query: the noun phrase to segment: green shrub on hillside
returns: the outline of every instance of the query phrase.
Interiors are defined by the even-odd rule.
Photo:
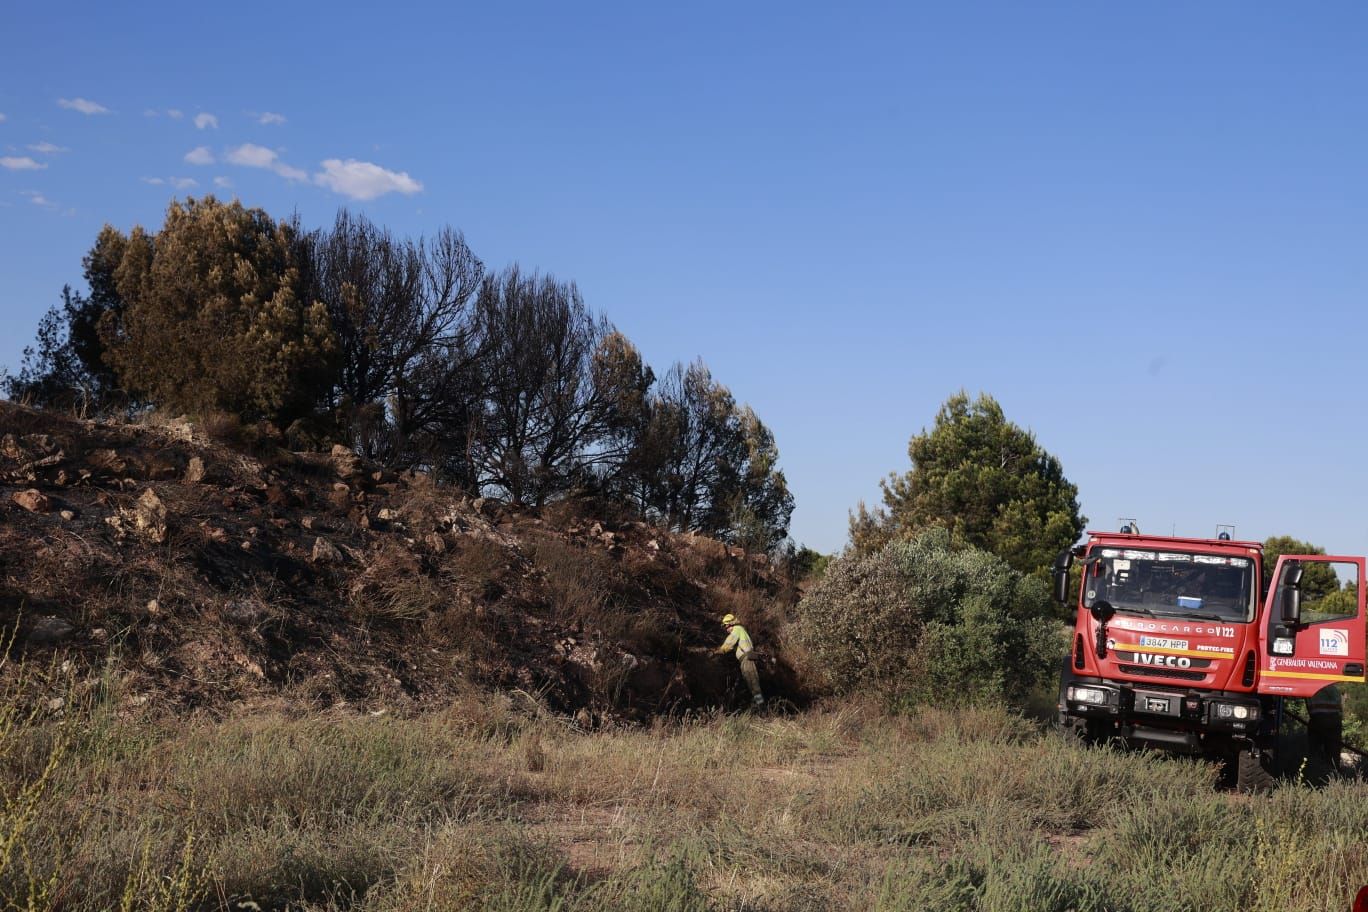
[[[834,693],[875,690],[898,700],[998,700],[1018,703],[1039,680],[1056,672],[1059,648],[1050,614],[1049,595],[1043,582],[1015,571],[996,555],[973,548],[953,548],[946,530],[933,529],[907,540],[893,542],[871,555],[848,554],[835,561],[798,607],[797,639],[811,658],[814,671]]]

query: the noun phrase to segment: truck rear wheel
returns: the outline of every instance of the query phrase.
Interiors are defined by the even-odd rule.
[[[1236,789],[1242,793],[1260,793],[1270,791],[1274,785],[1274,778],[1267,766],[1268,756],[1256,749],[1240,750],[1236,759]]]

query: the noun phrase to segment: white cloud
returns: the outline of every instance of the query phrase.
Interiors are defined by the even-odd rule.
[[[278,155],[274,150],[251,143],[247,143],[240,146],[229,149],[226,154],[226,160],[230,163],[246,167],[271,168],[278,159]]]
[[[307,179],[307,173],[301,169],[289,165],[280,160],[277,151],[250,142],[228,150],[225,156],[226,161],[232,164],[247,167],[267,169],[287,179],[296,181]]]
[[[147,118],[155,118],[159,116],[159,112],[154,109],[144,109],[143,116]]]
[[[7,119],[5,114],[1,112],[0,113],[0,123],[4,122]]]
[[[219,124],[216,116],[209,113],[201,113],[196,115],[193,121],[196,128],[202,130],[208,128],[217,129]]]
[[[361,201],[371,200],[390,192],[411,195],[422,191],[423,185],[405,172],[391,171],[373,163],[350,159],[346,160],[330,159],[322,162],[323,171],[313,174],[314,182],[344,196]]]
[[[28,156],[17,157],[17,156],[0,157],[0,166],[8,170],[37,170],[44,169],[48,167],[46,163],[41,163]]]
[[[56,145],[45,141],[39,143],[27,145],[27,148],[31,151],[43,154],[51,154],[71,151],[67,148]]]
[[[213,180],[214,185],[221,188],[227,189],[233,186],[232,181],[228,178],[224,176],[216,176]]]
[[[167,178],[155,177],[143,177],[139,179],[144,183],[155,186],[163,186],[168,185],[179,190],[184,190],[191,189],[199,185],[195,179],[186,177],[171,177]]]
[[[271,112],[264,112],[258,117],[258,122],[263,125],[282,125],[286,123],[286,119],[282,114]]]
[[[80,97],[72,99],[59,98],[57,102],[60,107],[70,110],[74,110],[86,115],[106,114],[110,111],[98,103]]]
[[[56,208],[57,204],[49,200],[39,192],[30,190],[28,191],[20,191],[21,195],[26,197],[34,204],[46,208]]]
[[[215,158],[213,154],[207,146],[199,146],[189,152],[184,156],[183,160],[187,163],[195,165],[209,165],[215,163]]]
[[[172,119],[180,119],[184,116],[182,111],[178,109],[168,109],[166,112],[167,116]]]

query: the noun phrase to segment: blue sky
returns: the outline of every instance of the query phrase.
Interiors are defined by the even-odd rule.
[[[955,390],[989,391],[1064,464],[1095,527],[1134,515],[1145,529],[1203,535],[1230,521],[1242,538],[1289,532],[1349,554],[1368,552],[1364,353],[1368,280],[1368,8],[1360,4],[926,4],[813,6],[794,4],[264,4],[10,7],[0,48],[0,363],[15,368],[38,319],[65,282],[80,283],[80,258],[103,223],[157,225],[172,196],[212,192],[320,225],[345,204],[406,235],[455,224],[487,264],[519,263],[577,281],[588,300],[634,339],[657,369],[699,356],[774,429],[797,502],[794,537],[827,551],[843,544],[847,510],[907,463],[906,444]]]

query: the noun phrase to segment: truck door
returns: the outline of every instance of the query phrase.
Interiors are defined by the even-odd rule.
[[[1283,555],[1278,558],[1259,624],[1258,693],[1290,697],[1308,697],[1331,683],[1365,682],[1365,558],[1318,555]]]

